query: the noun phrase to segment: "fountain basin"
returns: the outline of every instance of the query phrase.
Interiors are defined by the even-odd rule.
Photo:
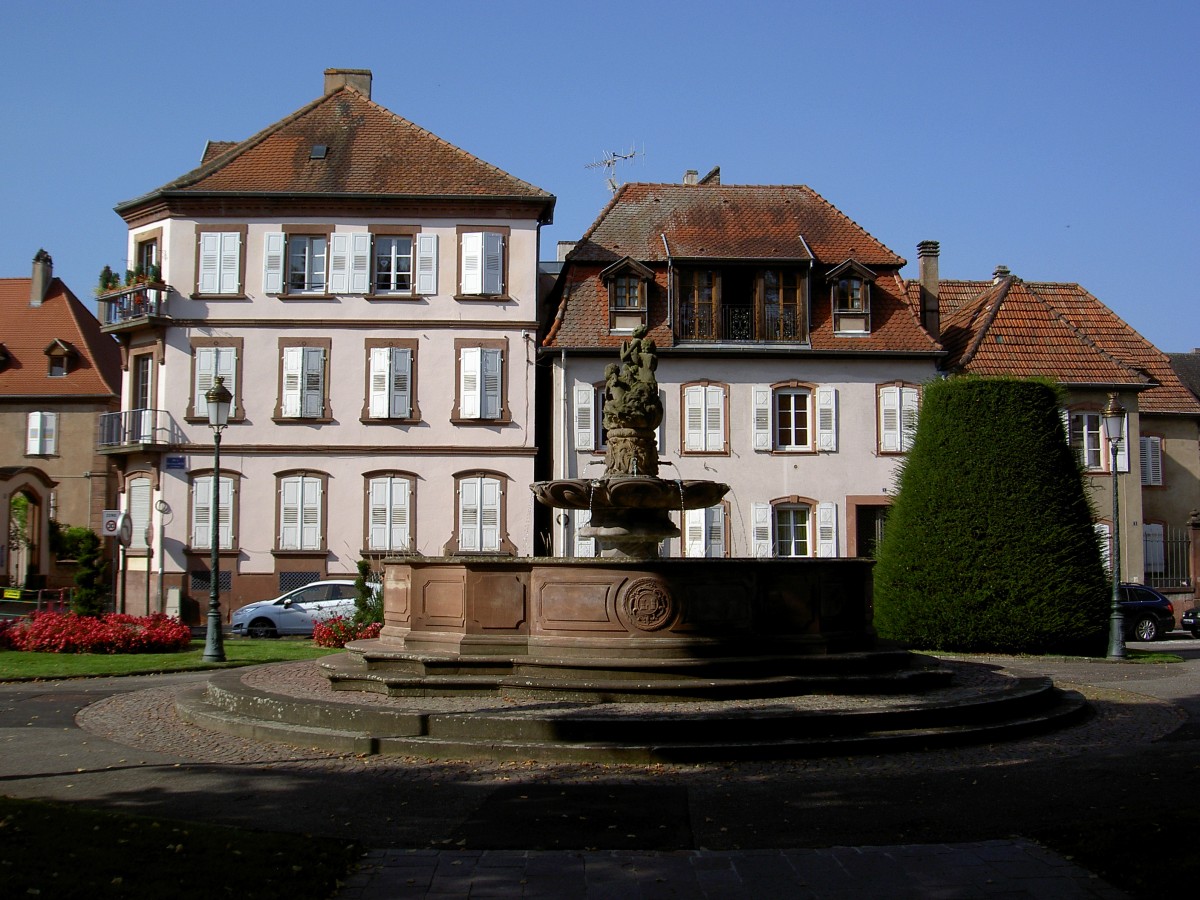
[[[715,505],[729,490],[729,485],[705,480],[669,480],[651,476],[617,475],[594,479],[565,479],[533,483],[530,488],[539,502],[556,508],[600,510],[613,508],[653,510],[696,509]]]

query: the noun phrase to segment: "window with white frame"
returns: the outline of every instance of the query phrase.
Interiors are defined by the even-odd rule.
[[[380,236],[375,237],[374,258],[374,281],[372,288],[374,294],[411,294],[413,290],[413,266],[414,240],[411,235],[390,237]]]
[[[369,416],[373,419],[407,419],[413,416],[413,351],[411,347],[378,346],[370,348],[369,374]]]
[[[1068,433],[1070,445],[1077,455],[1083,468],[1090,472],[1101,472],[1110,470],[1111,447],[1104,432],[1102,415],[1099,411],[1075,410],[1068,413]],[[1117,443],[1117,472],[1129,472],[1128,438],[1128,418],[1124,422],[1123,438]]]
[[[809,529],[810,507],[796,504],[781,504],[773,507],[774,545],[774,556],[783,558],[794,557],[807,557],[811,555]]]
[[[287,241],[287,293],[300,293],[325,294],[327,287],[328,237],[313,235],[289,235]]]
[[[242,292],[241,271],[244,248],[244,230],[200,230],[198,240],[197,277],[197,293],[201,295],[238,295]]]
[[[830,387],[816,387],[792,383],[771,386],[761,385],[753,387],[754,413],[754,429],[753,444],[756,451],[809,452],[816,450],[831,452],[838,450],[837,389]]]
[[[192,550],[210,550],[212,546],[212,508],[213,478],[210,474],[195,477],[192,481],[192,513],[191,546]],[[232,523],[233,519],[233,477],[222,475],[219,480],[218,489],[218,512],[219,549],[231,549],[233,545]]]
[[[317,550],[323,546],[323,486],[322,479],[313,475],[291,475],[280,478],[279,493],[280,498],[278,550]]]
[[[58,434],[58,412],[34,411],[27,414],[26,445],[26,456],[48,456],[57,454]]]
[[[683,413],[682,417],[683,437],[682,453],[723,453],[728,451],[727,414],[727,387],[719,384],[702,383],[682,386]]]
[[[130,551],[145,551],[147,547],[147,529],[151,523],[151,511],[152,485],[149,477],[139,476],[130,479],[127,485],[126,511],[130,518],[132,529],[129,547]]]
[[[698,558],[721,558],[727,556],[726,521],[726,513],[724,503],[706,508],[686,510],[684,515],[683,542],[683,556]]]
[[[752,505],[752,541],[755,555],[761,557],[834,557],[838,555],[836,504],[829,502],[812,503],[794,499],[773,503],[756,503]]]
[[[503,349],[496,347],[465,345],[458,348],[458,395],[456,407],[459,419],[476,420],[496,420],[504,417],[506,410],[503,393]]]
[[[282,380],[280,414],[283,418],[326,418],[325,401],[327,349],[323,347],[293,346],[282,348]]]
[[[412,547],[412,499],[413,481],[405,476],[389,474],[372,477],[367,482],[368,515],[368,549],[375,551],[407,551]]]
[[[497,552],[501,549],[502,533],[502,485],[497,478],[486,476],[469,476],[458,479],[458,550],[465,552]]]
[[[1163,477],[1162,454],[1162,438],[1158,436],[1141,436],[1140,441],[1140,465],[1141,485],[1146,486],[1160,486],[1164,484]]]
[[[237,348],[233,346],[197,346],[194,350],[194,370],[192,416],[207,420],[208,415],[207,402],[207,393],[213,386],[217,377],[222,377],[224,386],[235,400],[238,396],[237,385],[237,369],[238,357]],[[231,418],[237,418],[232,407],[230,413]]]
[[[268,294],[296,294],[325,295],[329,287],[329,232],[308,234],[277,232],[264,234],[263,291]],[[360,239],[359,249],[360,259],[356,267],[352,258],[350,241],[353,235],[345,234],[339,236],[339,280],[346,280],[345,289],[349,292],[350,271],[357,270],[360,276],[360,286],[365,293],[368,269],[369,249],[364,254]],[[368,243],[369,248],[369,235],[364,235]],[[322,229],[318,225],[313,231]]]
[[[917,424],[919,404],[919,392],[918,387],[900,384],[879,386],[878,391],[878,437],[879,453],[896,453],[907,452],[911,447]]]
[[[481,296],[500,295],[505,293],[505,234],[491,231],[471,231],[460,234],[460,294],[468,296]]]

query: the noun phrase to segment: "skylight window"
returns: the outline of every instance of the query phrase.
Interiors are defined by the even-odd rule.
[[[311,147],[310,159],[322,159],[326,158],[328,150],[328,145],[320,144],[316,144]]]

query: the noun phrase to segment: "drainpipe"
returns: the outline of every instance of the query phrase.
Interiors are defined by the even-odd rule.
[[[568,456],[571,444],[569,440],[570,432],[570,407],[568,394],[566,388],[566,357],[565,348],[560,348],[560,358],[558,375],[562,407],[560,437],[561,445],[559,478],[564,479],[568,478]],[[559,549],[565,554],[567,536],[566,513],[562,511],[555,511],[556,525],[559,532]],[[549,551],[554,554],[553,546]]]
[[[674,332],[673,305],[673,261],[667,240],[664,233],[659,233],[667,256],[668,264],[668,280],[667,291],[668,313],[668,322],[673,338]]]

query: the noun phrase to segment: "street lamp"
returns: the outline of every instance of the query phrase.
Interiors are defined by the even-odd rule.
[[[232,396],[224,385],[222,377],[216,377],[211,389],[205,393],[209,424],[213,431],[214,440],[210,532],[210,590],[205,650],[202,659],[206,661],[222,662],[226,659],[223,646],[219,600],[219,551],[220,535],[219,526],[220,454],[221,432],[227,426]]]
[[[1112,589],[1109,643],[1107,657],[1111,659],[1123,659],[1127,656],[1124,640],[1124,619],[1120,606],[1120,560],[1119,487],[1117,465],[1118,452],[1124,433],[1126,409],[1118,402],[1116,393],[1112,393],[1102,413],[1103,428],[1109,444],[1113,499],[1111,568],[1112,574]]]

